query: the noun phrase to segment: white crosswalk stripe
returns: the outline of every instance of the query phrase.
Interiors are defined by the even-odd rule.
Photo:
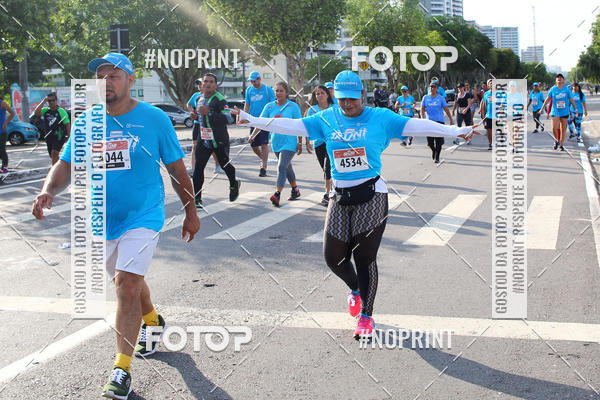
[[[527,226],[527,237],[526,241],[528,249],[555,249],[557,243],[560,219],[562,210],[563,196],[534,196],[534,197],[528,209],[526,222]]]
[[[393,212],[402,202],[408,198],[408,196],[404,195],[399,196],[391,192],[388,197],[388,205],[390,212]],[[313,242],[322,243],[324,238],[324,230],[320,230],[312,235],[304,239],[303,242]]]
[[[453,200],[429,221],[429,225],[423,227],[403,244],[407,245],[424,246],[422,245],[442,246],[446,245],[449,241],[480,204],[484,201],[487,195],[459,195]]]
[[[206,239],[229,239],[230,235],[239,240],[246,238],[267,228],[283,221],[312,207],[315,206],[317,201],[321,200],[322,196],[322,192],[314,192],[300,200],[288,202],[278,209],[260,215],[254,218],[248,220],[225,231],[210,236]]]

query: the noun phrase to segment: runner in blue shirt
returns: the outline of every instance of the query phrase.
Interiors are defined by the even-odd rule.
[[[325,140],[332,164],[331,171],[334,190],[330,199],[325,223],[324,246],[325,261],[333,272],[344,281],[351,291],[348,295],[348,308],[351,316],[359,316],[354,334],[357,339],[361,335],[371,335],[374,327],[372,315],[378,279],[376,256],[385,227],[388,210],[387,187],[384,180],[380,178],[382,165],[381,158],[382,152],[389,146],[391,139],[405,136],[449,136],[466,138],[474,133],[471,127],[446,126],[425,120],[401,116],[386,108],[364,107],[366,93],[358,75],[354,71],[346,70],[339,73],[334,82],[335,95],[339,102],[339,107],[332,107],[300,120],[283,118],[276,119],[256,118],[237,109],[231,112],[240,114],[238,123],[294,136],[307,136],[311,139]],[[354,266],[349,255],[354,255]]]
[[[443,113],[444,110],[450,121],[450,125],[453,125],[453,119],[446,102],[445,98],[438,94],[438,85],[432,81],[429,90],[430,94],[424,96],[421,103],[421,118],[425,119],[425,114],[427,114],[427,118],[440,124],[444,124],[444,118]],[[444,137],[434,136],[427,136],[427,142],[432,152],[432,158],[435,163],[439,163],[439,158],[444,141]]]
[[[546,99],[543,104],[542,108],[545,108],[547,102],[552,100],[552,105],[550,115],[552,118],[552,128],[555,141],[553,149],[557,150],[560,144],[560,151],[565,151],[564,147],[564,143],[566,135],[567,124],[567,120],[569,116],[569,103],[576,107],[572,93],[569,88],[565,86],[565,80],[563,75],[559,73],[556,76],[556,85],[551,88]],[[575,115],[578,116],[579,114],[575,109]]]
[[[440,78],[434,77],[431,79],[431,83],[435,83],[438,87],[438,94],[442,96],[445,100],[447,97],[446,93],[445,91],[441,85],[439,79]],[[431,90],[429,86],[428,91],[427,95],[428,94],[431,94]]]
[[[587,116],[587,109],[586,98],[581,87],[578,83],[574,83],[572,87],[572,94],[576,107],[570,106],[570,116],[568,121],[568,125],[570,133],[569,139],[575,138],[573,127],[573,122],[576,128],[577,138],[577,142],[582,144],[581,133],[581,123],[583,115]],[[574,115],[576,110],[579,115]]]
[[[8,154],[6,150],[6,143],[8,139],[7,124],[14,118],[15,114],[12,108],[4,101],[0,99],[0,158],[2,162],[0,173],[4,174],[9,172],[8,169]]]
[[[275,100],[275,93],[271,87],[262,83],[260,73],[256,71],[252,71],[248,79],[252,85],[246,89],[245,98],[244,111],[249,113],[253,116],[260,116],[266,104]],[[258,130],[250,129],[250,133],[249,142],[254,153],[258,156],[261,161],[261,166],[259,172],[260,177],[267,177],[267,166],[269,150],[269,132],[264,130]]]
[[[103,390],[102,396],[117,399],[126,399],[131,390],[130,368],[132,355],[148,356],[156,352],[157,343],[140,341],[134,350],[130,343],[136,343],[142,319],[142,338],[148,334],[148,326],[165,326],[165,322],[152,305],[149,288],[144,279],[153,255],[164,220],[164,190],[160,162],[164,164],[171,178],[171,182],[185,209],[181,237],[191,241],[201,226],[193,200],[193,187],[183,161],[184,156],[169,118],[163,111],[146,103],[130,98],[130,88],[134,84],[133,65],[126,56],[120,53],[110,53],[105,56],[91,61],[87,69],[96,73],[96,78],[106,80],[106,236],[106,268],[109,275],[114,278],[117,294],[116,328],[117,332],[117,355],[111,375]],[[80,119],[74,122],[74,134],[70,136],[58,162],[51,169],[40,194],[34,200],[32,212],[37,219],[44,219],[43,208],[50,208],[56,195],[66,188],[71,178],[71,150],[73,138],[77,133]]]
[[[533,133],[538,133],[538,127],[541,127],[541,131],[544,132],[544,127],[539,119],[542,111],[542,106],[545,100],[543,92],[539,89],[539,83],[535,82],[533,84],[533,88],[530,94],[527,106],[528,109],[531,104],[533,116],[536,126]]]
[[[288,200],[290,201],[297,200],[300,196],[300,192],[297,186],[295,174],[291,163],[292,159],[296,153],[301,151],[302,143],[302,137],[297,138],[292,136],[271,132],[270,136],[273,151],[278,159],[278,174],[275,193],[269,198],[275,207],[280,207],[280,202],[281,194],[287,178],[291,186],[291,194]],[[298,105],[294,102],[288,100],[289,90],[287,83],[281,82],[276,83],[275,95],[277,100],[266,104],[261,114],[261,117],[268,118],[287,118],[298,119],[302,118],[301,111]]]
[[[334,87],[333,82],[329,81],[330,82],[326,82],[324,85],[328,90],[333,101],[335,105],[338,105],[338,102],[334,94]]]
[[[327,151],[326,142],[322,139],[315,139],[314,144],[315,153],[319,163],[324,173],[325,189],[325,193],[321,204],[328,205],[329,201],[329,193],[331,189],[331,166],[329,157]],[[310,103],[312,106],[305,112],[305,117],[313,115],[330,107],[335,105],[331,94],[326,86],[322,85],[315,88],[312,93]]]
[[[394,106],[395,110],[400,114],[410,118],[414,117],[414,109],[415,101],[414,97],[408,94],[408,86],[401,86],[401,95],[398,97]],[[411,135],[408,139],[408,145],[412,144],[413,137]],[[407,145],[406,138],[403,139],[401,143],[405,146]]]
[[[492,86],[493,80],[488,78],[487,85],[488,89],[483,95],[480,108],[481,117],[483,118],[484,126],[487,132],[487,136],[489,144],[488,146],[488,150],[492,150],[492,141],[493,137],[492,134],[492,118],[493,120],[492,111],[492,105],[490,99],[491,94],[492,96]]]

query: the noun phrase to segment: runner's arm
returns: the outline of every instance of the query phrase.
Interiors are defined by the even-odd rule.
[[[9,107],[7,103],[3,101],[2,102],[2,108],[9,114],[6,118],[4,122],[4,130],[6,130],[6,127],[9,122],[12,121],[15,116],[15,112],[13,111],[12,107]]]
[[[238,125],[243,126],[254,127],[255,129],[260,129],[281,134],[296,136],[308,136],[308,132],[304,124],[301,119],[283,118],[274,118],[254,117],[246,112],[239,110],[239,120]]]
[[[421,119],[411,118],[407,121],[401,136],[448,136],[457,137],[461,135],[470,136],[473,131],[473,126],[458,127],[455,125],[445,125],[426,119]]]
[[[50,170],[40,193],[34,200],[32,208],[32,213],[36,218],[41,220],[45,219],[43,213],[43,209],[46,208],[50,209],[52,205],[54,197],[66,188],[70,181],[71,164],[63,160],[59,160]]]
[[[194,237],[200,228],[200,221],[197,215],[193,193],[194,191],[192,183],[185,166],[183,159],[180,159],[165,166],[168,171],[171,179],[172,185],[183,205],[185,210],[185,216],[182,228],[182,239],[187,237],[186,242],[190,242]]]

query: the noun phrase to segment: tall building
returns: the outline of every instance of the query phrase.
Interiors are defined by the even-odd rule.
[[[544,62],[544,51],[543,44],[539,46],[530,46],[525,49],[521,49],[521,62]]]
[[[480,31],[487,36],[491,40],[492,44],[495,48],[510,48],[518,57],[520,53],[519,48],[519,38],[518,27],[503,27],[481,26]]]
[[[463,17],[463,0],[422,0],[421,3],[422,7],[427,10],[427,15],[432,16],[440,16]]]

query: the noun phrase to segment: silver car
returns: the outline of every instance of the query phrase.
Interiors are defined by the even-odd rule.
[[[153,103],[152,105],[164,111],[169,117],[173,125],[179,124],[183,124],[188,128],[192,128],[193,124],[193,120],[191,119],[190,112],[173,105],[161,103]]]

